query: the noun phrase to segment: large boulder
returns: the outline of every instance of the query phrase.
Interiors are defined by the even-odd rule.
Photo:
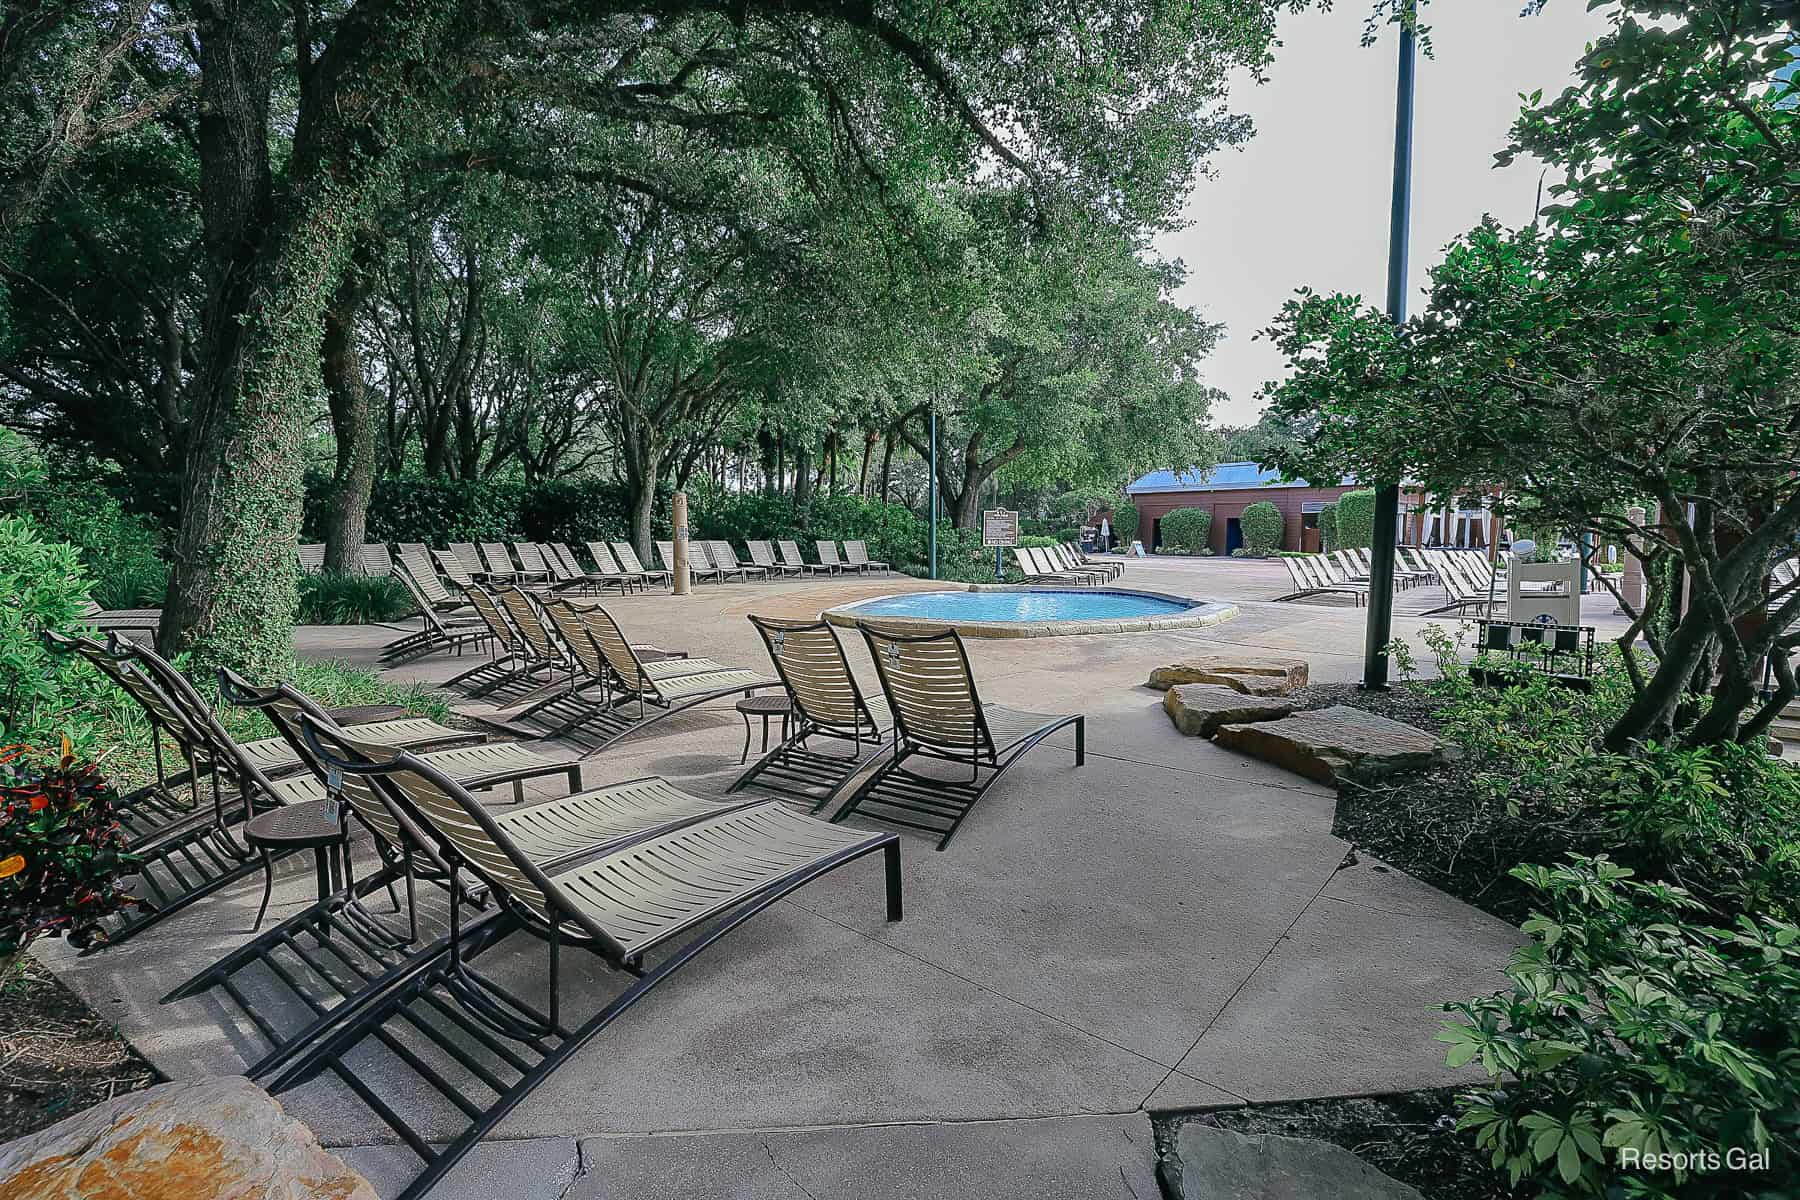
[[[1389,1177],[1341,1147],[1329,1142],[1272,1135],[1247,1135],[1192,1122],[1181,1127],[1159,1167],[1168,1194],[1181,1200],[1424,1200],[1416,1189]]]
[[[1289,698],[1248,695],[1225,686],[1205,683],[1173,685],[1165,694],[1163,707],[1178,731],[1189,736],[1212,737],[1221,724],[1273,720],[1293,713],[1300,702]]]
[[[1210,655],[1187,659],[1153,669],[1146,686],[1160,690],[1183,684],[1203,683],[1226,687],[1243,694],[1261,696],[1283,696],[1307,685],[1309,677],[1308,663],[1302,659],[1271,659],[1218,655]]]
[[[311,1131],[287,1114],[273,1098],[241,1075],[167,1083],[117,1098],[0,1147],[0,1195],[10,1200],[319,1200],[378,1200],[371,1185],[336,1156],[322,1149]]]
[[[1275,721],[1221,725],[1213,735],[1216,743],[1251,755],[1325,784],[1347,777],[1370,778],[1401,771],[1423,769],[1448,760],[1456,754],[1454,745],[1406,724],[1343,705],[1301,712]]]

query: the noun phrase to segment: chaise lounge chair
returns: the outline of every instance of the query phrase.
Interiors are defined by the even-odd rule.
[[[608,544],[617,563],[624,572],[638,576],[647,583],[659,583],[665,586],[672,586],[672,574],[668,571],[647,570],[642,564],[633,547],[627,542],[612,542]],[[599,542],[589,542],[588,546],[597,563],[605,565],[600,551],[604,549]]]
[[[770,542],[766,540],[749,540],[747,546],[753,562],[775,576],[800,575],[804,573],[804,567],[783,562],[777,560]]]
[[[954,630],[922,635],[891,634],[863,625],[861,631],[870,651],[894,725],[894,741],[849,778],[824,803],[843,798],[832,819],[835,823],[855,814],[939,836],[937,850],[944,850],[976,803],[1025,754],[1061,728],[1073,726],[1075,765],[1085,762],[1085,716],[1049,715],[982,703],[961,637]],[[907,767],[916,757],[968,769],[967,781],[919,773]]]
[[[845,558],[848,565],[853,568],[868,571],[890,572],[892,568],[887,562],[870,559],[865,542],[860,540],[845,540],[844,545]]]
[[[826,563],[812,564],[805,562],[796,543],[791,540],[779,540],[777,544],[783,564],[788,567],[795,568],[806,574],[818,573],[836,575],[841,568]]]

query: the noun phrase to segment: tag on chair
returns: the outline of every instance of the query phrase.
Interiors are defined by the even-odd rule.
[[[897,668],[900,663],[901,653],[899,644],[895,642],[890,642],[885,648],[886,655],[891,666]]]
[[[781,630],[775,630],[772,635],[772,641],[776,655],[779,656],[783,651],[785,644],[785,631]]]

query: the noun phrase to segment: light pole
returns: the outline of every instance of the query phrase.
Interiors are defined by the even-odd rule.
[[[1404,323],[1409,239],[1416,46],[1411,21],[1401,23],[1399,44],[1387,292],[1387,314],[1396,327]],[[1365,669],[1362,687],[1373,691],[1388,688],[1388,659],[1384,649],[1391,639],[1394,580],[1399,511],[1399,481],[1379,483],[1376,492],[1365,649]]]
[[[929,421],[929,435],[930,449],[928,486],[930,499],[928,540],[929,554],[928,577],[934,581],[937,577],[937,546],[939,503],[937,464],[938,443],[937,434],[937,417],[935,409],[935,394],[930,403]]]

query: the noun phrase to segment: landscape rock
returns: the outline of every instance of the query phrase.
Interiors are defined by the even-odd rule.
[[[1302,659],[1265,659],[1218,655],[1208,655],[1184,660],[1153,669],[1146,686],[1162,690],[1182,684],[1204,683],[1227,687],[1245,695],[1268,696],[1283,696],[1307,685],[1309,677],[1308,663]]]
[[[1170,1154],[1160,1165],[1169,1194],[1183,1200],[1424,1200],[1417,1190],[1388,1176],[1341,1147],[1328,1142],[1271,1135],[1247,1135],[1192,1122],[1179,1129]]]
[[[1178,731],[1189,736],[1211,737],[1221,724],[1265,721],[1287,716],[1297,708],[1299,701],[1280,697],[1259,697],[1216,684],[1196,683],[1172,686],[1165,694],[1163,707]]]
[[[17,1200],[378,1200],[370,1183],[322,1147],[311,1132],[264,1091],[240,1075],[166,1083],[114,1099],[0,1147],[0,1196]]]
[[[1345,777],[1370,778],[1401,771],[1423,769],[1454,758],[1456,747],[1409,725],[1343,705],[1334,705],[1326,708],[1301,712],[1274,721],[1221,725],[1214,734],[1216,744],[1243,752],[1327,785]]]

